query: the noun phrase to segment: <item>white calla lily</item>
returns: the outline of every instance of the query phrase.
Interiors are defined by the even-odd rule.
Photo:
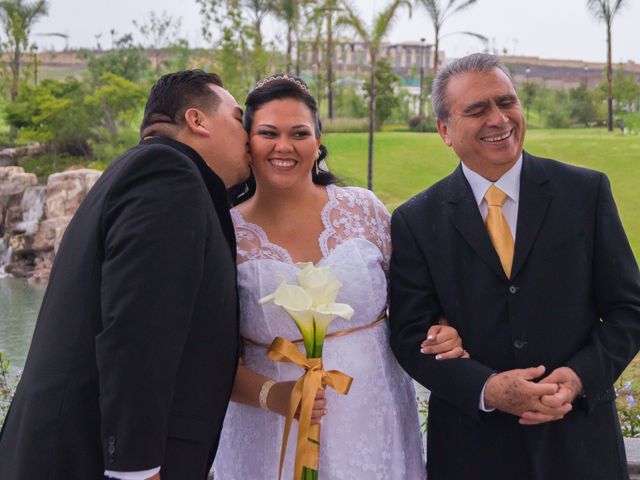
[[[350,320],[355,312],[348,304],[334,302],[342,285],[327,266],[317,267],[310,263],[297,263],[300,269],[296,274],[299,285],[289,285],[283,277],[275,292],[260,299],[258,303],[272,302],[283,309],[295,322],[302,335],[307,353],[310,359],[321,356],[323,341],[330,323],[338,316],[346,320]]]
[[[315,332],[316,344],[322,344],[328,328],[331,322],[338,316],[346,320],[351,320],[354,313],[353,309],[350,305],[342,303],[332,303],[330,304],[320,305],[313,307],[313,315],[315,322],[316,331]]]
[[[312,300],[305,290],[299,286],[287,284],[283,277],[281,284],[278,287],[275,292],[260,299],[258,303],[262,304],[271,301],[276,305],[282,308],[294,321],[303,336],[306,345],[308,341],[312,343],[314,334],[314,325],[312,307]]]
[[[295,273],[299,284],[312,298],[313,305],[317,305],[334,303],[338,293],[342,285],[337,279],[334,274],[330,271],[328,266],[316,267],[312,263],[297,263],[301,269]]]

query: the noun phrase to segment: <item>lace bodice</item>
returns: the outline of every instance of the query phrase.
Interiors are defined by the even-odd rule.
[[[334,185],[327,185],[328,200],[321,212],[321,217],[324,229],[318,240],[323,259],[339,245],[351,239],[366,239],[379,249],[383,258],[383,267],[387,272],[391,250],[390,246],[389,213],[377,197],[371,191],[356,187],[338,187]],[[238,264],[249,260],[268,259],[284,262],[293,263],[289,253],[279,245],[270,242],[262,228],[255,224],[245,221],[238,209],[233,209],[232,216],[236,230]]]
[[[410,379],[398,365],[390,350],[386,322],[350,334],[329,339],[324,343],[323,362],[326,369],[338,369],[354,378],[351,389],[347,397],[327,390],[329,414],[323,419],[320,461],[320,480],[366,478],[374,480],[424,479],[424,466],[414,390]],[[350,322],[337,317],[330,325],[329,332],[371,324],[387,306],[387,271],[390,253],[389,214],[379,200],[369,191],[354,187],[331,186],[327,186],[328,200],[322,211],[323,232],[318,239],[322,257],[318,264],[329,266],[342,285],[336,301],[350,304],[355,312]],[[259,304],[258,300],[276,289],[282,278],[294,284],[296,267],[286,249],[269,241],[263,229],[245,220],[238,210],[232,210],[232,218],[236,227],[241,336],[268,345],[277,336],[295,340],[301,336],[291,319],[273,303]],[[246,478],[277,478],[279,452],[284,422],[282,416],[253,407],[230,403],[214,468],[215,480],[238,480]],[[243,356],[245,367],[277,381],[298,379],[302,371],[294,365],[269,360],[263,347],[246,343]],[[292,478],[293,447],[289,447],[282,478]],[[296,427],[294,423],[290,437],[290,445],[295,445]]]

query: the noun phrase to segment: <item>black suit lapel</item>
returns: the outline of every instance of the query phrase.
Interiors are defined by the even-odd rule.
[[[537,159],[523,151],[523,163],[521,177],[518,213],[514,259],[511,277],[514,278],[522,267],[540,230],[549,205],[553,197],[545,187],[548,179]]]
[[[450,188],[448,196],[448,200],[452,207],[451,221],[455,227],[465,240],[474,250],[481,259],[502,279],[507,279],[503,270],[498,256],[492,244],[483,221],[471,188],[459,165],[456,170],[451,176]]]

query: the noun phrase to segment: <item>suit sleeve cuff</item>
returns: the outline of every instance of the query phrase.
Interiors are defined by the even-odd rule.
[[[145,480],[155,475],[160,472],[161,467],[157,467],[155,468],[143,471],[138,471],[122,472],[106,470],[105,472],[105,476],[116,479],[121,480]]]
[[[488,380],[486,381],[484,385],[480,394],[479,405],[479,409],[484,412],[493,412],[496,408],[492,408],[486,407],[484,400],[484,394],[485,390]],[[496,374],[492,374],[490,378]]]

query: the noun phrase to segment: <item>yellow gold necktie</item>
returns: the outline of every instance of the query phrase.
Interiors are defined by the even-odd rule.
[[[484,197],[488,205],[488,211],[485,223],[492,243],[499,257],[503,269],[508,277],[510,277],[514,253],[514,240],[509,226],[503,214],[502,208],[507,198],[506,194],[494,185],[491,185]]]

